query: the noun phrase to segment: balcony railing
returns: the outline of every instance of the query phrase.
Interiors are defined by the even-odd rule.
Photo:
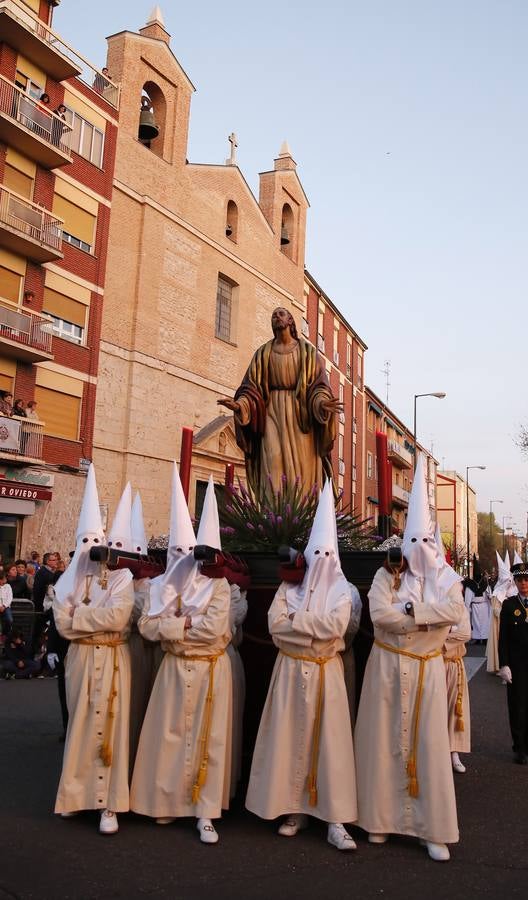
[[[101,71],[94,66],[68,44],[42,21],[16,0],[0,0],[0,14],[4,14],[1,18],[10,19],[26,29],[30,37],[36,37],[44,45],[39,58],[38,47],[32,47],[32,58],[54,77],[58,82],[75,75],[117,110],[119,104],[119,86],[103,75]],[[12,28],[8,31],[5,25],[6,42],[17,40],[11,34]],[[49,58],[49,48],[58,57],[54,65]],[[48,49],[48,59],[41,57]],[[15,49],[24,50],[20,46]]]
[[[401,504],[408,505],[410,497],[410,492],[402,488],[396,484],[392,484],[392,494],[393,500],[397,501]]]
[[[4,337],[17,343],[48,355],[52,355],[53,325],[53,320],[48,316],[33,312],[22,310],[0,297],[0,339]]]
[[[410,452],[401,444],[397,441],[390,438],[387,442],[388,458],[402,468],[412,468],[413,464],[413,458]]]
[[[37,460],[42,460],[44,423],[15,416],[11,417],[0,415],[0,455],[6,454],[11,457],[22,457]]]
[[[45,165],[53,168],[71,162],[70,136],[73,129],[66,121],[4,77],[0,75],[0,113],[5,118],[0,139]],[[17,142],[15,122],[27,131],[18,130],[19,138]],[[7,120],[11,120],[10,132],[6,131],[8,124]],[[42,154],[36,144],[44,142],[41,146]]]
[[[0,186],[0,226],[8,226],[11,231],[11,240],[4,234],[2,242],[15,252],[20,252],[39,262],[49,261],[61,255],[63,220],[57,217],[45,209],[13,192],[4,187]]]

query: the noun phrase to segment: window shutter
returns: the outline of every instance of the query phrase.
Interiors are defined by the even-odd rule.
[[[79,421],[81,405],[81,398],[68,395],[58,391],[36,385],[33,398],[37,401],[39,418],[44,422],[44,433],[50,435],[72,440],[78,440],[79,430]]]
[[[87,307],[81,303],[49,288],[44,287],[43,311],[58,318],[77,325],[83,329],[86,325],[86,315]]]
[[[53,213],[64,219],[64,225],[63,227],[66,232],[92,246],[94,241],[95,224],[96,220],[94,216],[57,194],[56,193],[53,203]]]

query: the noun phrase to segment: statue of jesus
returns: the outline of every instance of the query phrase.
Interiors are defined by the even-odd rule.
[[[216,401],[234,412],[237,443],[245,455],[248,483],[258,497],[266,495],[270,482],[275,490],[279,489],[283,474],[291,484],[299,476],[306,493],[316,484],[322,488],[324,477],[332,478],[331,452],[335,437],[335,416],[343,406],[332,394],[323,363],[314,346],[298,335],[293,317],[288,310],[280,307],[273,311],[271,322],[274,338],[257,349],[234,399],[225,397]]]

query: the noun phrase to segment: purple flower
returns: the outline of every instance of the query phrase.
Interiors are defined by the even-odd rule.
[[[274,525],[276,522],[275,516],[273,512],[271,511],[269,511],[269,515],[268,517],[270,522]]]
[[[294,517],[292,521],[294,525],[299,523],[299,520],[297,516],[295,517]]]
[[[230,504],[226,504],[225,509],[229,512],[234,512],[234,509],[232,505]]]
[[[225,526],[220,528],[221,533],[228,535],[236,534],[235,533],[235,529],[229,526]]]
[[[283,521],[282,516],[278,515],[276,518],[276,523],[277,525],[281,525]]]
[[[262,532],[264,532],[264,528],[262,524],[259,524],[258,526],[258,530]]]
[[[281,476],[281,480],[284,485],[288,484],[287,483],[287,478],[286,474],[283,473]]]
[[[248,522],[246,524],[247,529],[254,531],[255,529],[254,525],[252,523]]]

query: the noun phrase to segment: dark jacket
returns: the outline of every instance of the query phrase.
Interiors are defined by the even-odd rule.
[[[33,600],[36,612],[42,612],[47,589],[50,584],[55,584],[61,572],[52,572],[45,566],[41,566],[35,575],[33,589]]]
[[[528,599],[526,609],[519,596],[505,598],[503,603],[500,616],[499,637],[499,667],[508,666],[515,669],[515,665],[528,659]]]

